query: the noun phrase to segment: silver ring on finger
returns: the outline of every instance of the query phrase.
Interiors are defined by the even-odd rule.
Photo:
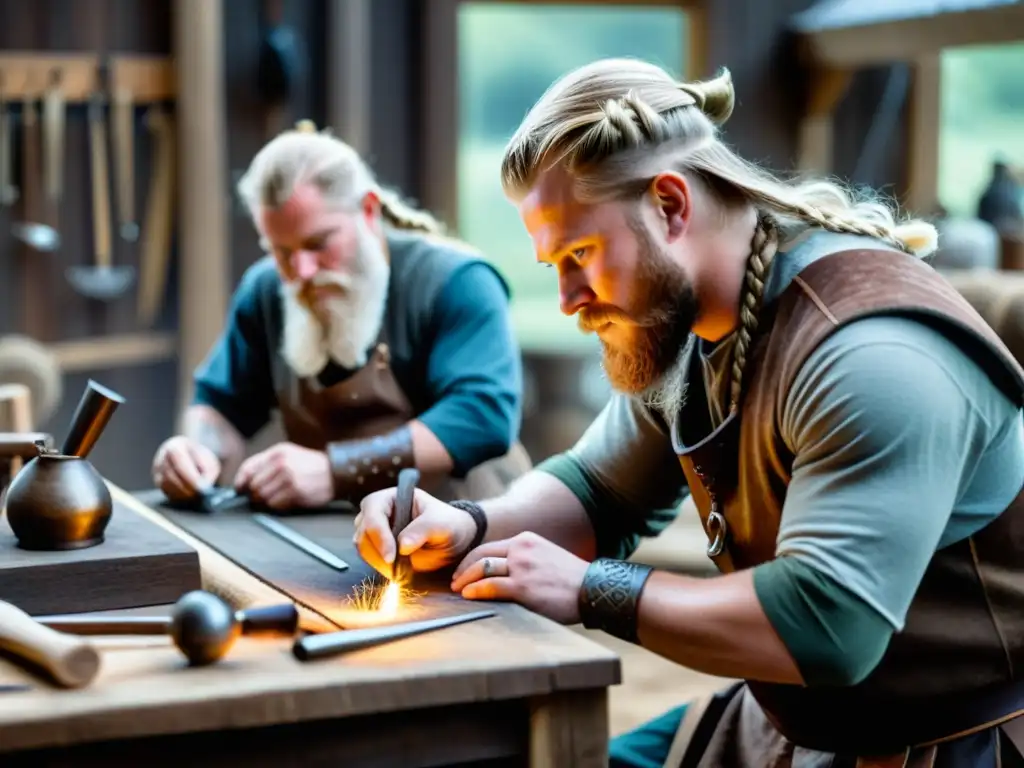
[[[499,568],[495,566],[497,565],[492,558],[486,558],[482,561],[483,577],[487,578],[498,575],[507,576],[508,574],[507,568],[501,569],[504,573],[499,573]]]

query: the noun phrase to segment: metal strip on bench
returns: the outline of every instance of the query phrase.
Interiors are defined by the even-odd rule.
[[[337,615],[339,608],[364,585],[379,583],[382,578],[358,556],[352,543],[352,515],[344,512],[319,512],[307,515],[288,515],[287,525],[336,554],[351,566],[346,572],[335,570],[270,533],[251,519],[251,511],[245,508],[221,511],[215,514],[178,510],[165,505],[163,496],[158,490],[132,494],[135,498],[234,562],[258,579],[286,594],[300,604],[319,615],[335,627],[342,627]]]

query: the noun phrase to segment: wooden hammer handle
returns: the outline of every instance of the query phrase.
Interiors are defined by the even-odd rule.
[[[111,222],[109,191],[109,174],[107,152],[106,121],[102,102],[95,99],[89,106],[89,133],[91,158],[95,265],[99,267],[110,267],[112,263]]]
[[[135,154],[134,145],[134,106],[132,94],[129,90],[122,88],[115,93],[113,106],[114,116],[115,147],[118,153],[117,168],[118,181],[117,192],[120,222],[122,226],[135,224],[135,212],[134,208],[135,196],[134,173]]]
[[[79,688],[88,685],[98,674],[101,662],[99,652],[88,641],[53,630],[37,622],[29,615],[9,603],[0,602],[0,648],[46,671],[61,685],[70,688]]]
[[[24,102],[22,119],[23,127],[23,156],[21,188],[22,186],[23,218],[27,222],[40,222],[42,218],[39,172],[41,174],[39,124],[40,126],[38,104],[30,98]]]
[[[154,135],[156,160],[151,184],[144,226],[138,303],[138,316],[141,327],[150,327],[155,321],[166,291],[167,267],[173,233],[176,137],[174,118],[160,107],[153,107],[147,115],[147,122]]]

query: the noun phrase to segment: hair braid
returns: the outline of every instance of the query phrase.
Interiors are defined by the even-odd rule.
[[[382,216],[392,226],[398,229],[423,232],[430,234],[444,234],[444,226],[428,212],[416,209],[404,202],[398,194],[390,190],[381,188],[377,192]]]
[[[732,357],[729,412],[734,412],[738,410],[742,392],[744,371],[750,346],[758,328],[765,284],[765,278],[778,249],[778,229],[776,223],[768,214],[760,213],[756,226],[746,267],[740,303],[740,324],[733,347]]]

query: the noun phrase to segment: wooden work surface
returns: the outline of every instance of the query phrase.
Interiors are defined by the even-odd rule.
[[[172,602],[185,592],[200,587],[200,565],[196,552],[175,535],[134,513],[121,502],[116,500],[103,544],[83,549],[59,551],[27,551],[20,548],[5,515],[0,520],[0,599],[11,603],[33,615],[128,608]]]
[[[179,764],[171,749],[189,749],[188,765],[315,765],[322,759],[337,765],[396,766],[479,764],[499,765],[592,766],[606,765],[607,687],[620,682],[619,656],[562,626],[510,604],[488,604],[498,616],[335,658],[303,663],[290,654],[291,641],[241,639],[227,658],[210,668],[186,668],[182,657],[166,638],[97,638],[105,650],[103,670],[90,688],[75,691],[55,690],[6,660],[0,661],[0,684],[29,682],[33,690],[0,693],[0,754],[4,765],[71,765],[87,759],[113,764]],[[199,551],[205,586],[239,605],[277,603],[286,597],[182,531],[181,536]],[[451,610],[451,596],[421,595],[419,608]],[[151,519],[160,517],[116,487],[111,490],[119,501]]]

